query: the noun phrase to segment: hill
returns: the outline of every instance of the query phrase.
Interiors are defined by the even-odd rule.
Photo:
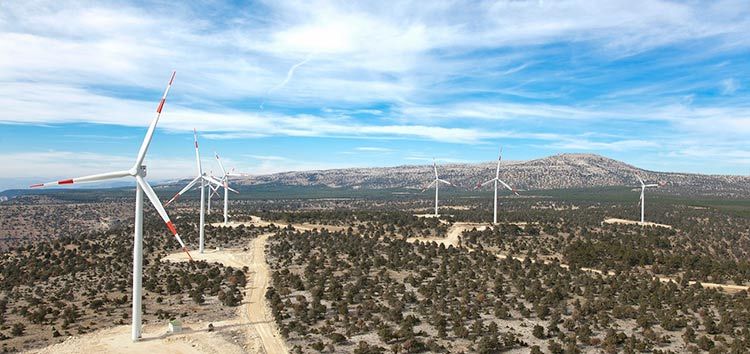
[[[750,176],[712,175],[660,172],[644,170],[622,162],[595,154],[561,154],[540,159],[525,161],[510,161],[502,163],[500,173],[502,179],[517,189],[526,190],[535,190],[621,186],[638,186],[637,174],[649,182],[663,183],[667,191],[678,194],[729,197],[741,197],[750,195]],[[241,186],[267,184],[301,186],[324,186],[334,188],[373,189],[400,188],[415,189],[424,188],[432,177],[432,165],[407,165],[405,166],[369,168],[354,168],[289,172],[238,178],[234,182]],[[473,188],[480,182],[490,179],[495,171],[496,162],[472,164],[447,164],[438,166],[441,177],[453,183],[459,188]]]

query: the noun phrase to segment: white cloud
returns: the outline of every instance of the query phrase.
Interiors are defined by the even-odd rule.
[[[735,93],[740,87],[740,85],[738,81],[733,78],[732,78],[721,80],[722,94],[727,95],[731,95]]]
[[[628,140],[606,141],[596,141],[584,139],[567,138],[563,141],[550,143],[546,146],[565,151],[620,151],[637,150],[655,148],[660,146],[657,142],[642,140]]]
[[[534,129],[554,121],[586,122],[616,121],[665,123],[649,133],[663,129],[677,132],[668,143],[687,138],[714,145],[718,140],[741,143],[750,132],[749,106],[741,101],[706,103],[697,98],[683,105],[668,98],[627,105],[617,102],[617,98],[664,95],[690,97],[702,86],[671,83],[614,92],[594,103],[552,103],[565,96],[565,87],[542,90],[526,89],[524,81],[504,88],[481,83],[466,88],[460,78],[481,78],[492,83],[550,65],[536,47],[559,43],[589,49],[586,53],[615,60],[657,48],[689,43],[696,46],[696,56],[744,50],[750,45],[748,8],[743,1],[724,0],[709,4],[643,0],[594,2],[573,0],[554,2],[498,2],[410,1],[394,3],[317,1],[263,1],[230,9],[216,20],[206,15],[230,5],[215,3],[208,5],[145,3],[139,6],[118,2],[66,2],[44,1],[0,3],[0,53],[0,73],[0,122],[31,124],[90,122],[142,127],[148,124],[169,71],[179,70],[160,128],[183,132],[196,127],[209,139],[230,139],[275,136],[297,136],[411,139],[470,144],[503,138],[557,141],[559,146],[618,150],[652,148],[647,137],[635,137],[606,142],[576,140],[576,135],[549,129]],[[290,73],[290,68],[312,52],[312,57],[282,89],[266,95]],[[735,77],[719,82],[722,94],[735,95],[741,86]],[[585,76],[594,68],[583,67],[574,72],[549,72],[562,77]],[[464,98],[475,92],[491,97],[480,101]],[[497,95],[510,95],[524,99],[504,102]],[[267,98],[263,111],[256,109]],[[476,52],[490,53],[477,58]]]
[[[95,153],[64,151],[47,151],[39,152],[5,153],[2,157],[3,169],[0,169],[0,178],[20,177],[37,178],[44,177],[54,180],[122,170],[130,168],[135,161],[135,152],[130,156],[115,155]],[[183,171],[192,171],[196,168],[193,161],[163,158],[157,156],[147,156],[145,163],[148,167],[148,178],[158,180],[179,177]],[[29,180],[29,184],[48,181]]]
[[[380,147],[374,147],[365,146],[361,147],[357,147],[354,149],[358,151],[369,152],[389,152],[393,151],[392,149]]]

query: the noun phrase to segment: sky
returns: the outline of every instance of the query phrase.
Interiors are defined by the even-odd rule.
[[[161,180],[195,175],[192,129],[198,130],[204,167],[218,171],[212,154],[217,151],[226,165],[249,174],[311,169],[412,164],[491,161],[502,144],[505,160],[528,160],[560,153],[596,153],[651,170],[750,175],[750,7],[746,1],[388,1],[209,1],[191,4],[167,1],[0,1],[0,190],[42,181],[130,168],[172,70],[178,71],[147,158],[149,178]]]

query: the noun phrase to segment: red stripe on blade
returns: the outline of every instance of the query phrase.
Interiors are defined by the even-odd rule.
[[[171,78],[169,82],[169,86],[170,85],[172,84],[175,77],[176,71],[173,71]]]
[[[166,224],[168,228],[173,234],[177,234],[177,231],[174,225],[171,221],[168,221]]]
[[[74,183],[73,179],[66,179],[68,180],[64,180],[58,181],[58,184],[72,184]]]
[[[157,109],[157,113],[161,113],[163,106],[165,102],[165,100],[166,99],[162,98]]]
[[[34,184],[29,187],[31,188],[35,188],[44,186],[44,184]]]
[[[179,194],[169,200],[169,201],[164,205],[165,207],[169,205],[179,197]]]

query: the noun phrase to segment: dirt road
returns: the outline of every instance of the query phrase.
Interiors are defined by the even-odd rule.
[[[248,267],[250,272],[245,290],[245,297],[239,313],[239,319],[236,319],[234,324],[248,328],[246,348],[257,348],[257,352],[274,354],[288,352],[284,342],[276,326],[272,315],[265,302],[265,292],[270,283],[270,271],[265,260],[265,247],[267,239],[272,234],[264,234],[251,241],[247,252],[235,249],[215,251],[210,249],[203,254],[194,254],[193,259],[219,263],[237,268]],[[176,253],[163,258],[169,261],[187,261],[185,253]]]
[[[229,221],[225,226],[223,222],[213,223],[210,226],[219,227],[223,226],[234,227],[242,225],[248,226],[253,225],[263,227],[265,227],[273,225],[280,228],[285,228],[288,224],[282,222],[268,221],[262,219],[256,216],[251,216],[249,221]],[[347,226],[319,224],[303,223],[290,223],[294,228],[301,231],[310,231],[314,229],[327,229],[330,231],[343,231],[349,227]]]
[[[265,234],[260,236],[255,240],[251,250],[252,256],[249,268],[256,271],[251,283],[245,313],[249,322],[260,337],[262,347],[266,353],[287,353],[288,351],[275,323],[265,300],[266,289],[270,284],[270,271],[265,258],[265,249],[266,241],[270,234]]]
[[[604,223],[611,224],[615,224],[636,225],[651,226],[667,228],[671,229],[672,227],[671,225],[661,224],[650,222],[643,222],[632,220],[623,219],[615,218],[608,218],[604,220]]]
[[[265,292],[270,282],[270,271],[265,260],[265,245],[270,234],[264,234],[250,242],[247,252],[239,249],[209,250],[202,254],[193,253],[193,259],[219,263],[240,269],[247,266],[249,270],[243,305],[240,306],[236,317],[214,322],[215,331],[207,332],[207,324],[183,323],[183,332],[175,334],[166,334],[166,324],[144,326],[142,341],[135,343],[130,340],[130,325],[119,326],[98,331],[78,337],[71,338],[62,343],[34,351],[38,353],[176,353],[181,354],[204,353],[289,353],[265,302]],[[246,330],[245,343],[231,342],[225,332],[239,330]],[[181,252],[169,255],[163,260],[175,262],[187,261],[186,255]]]
[[[417,241],[426,242],[435,242],[438,244],[442,244],[446,247],[451,246],[458,247],[460,235],[465,231],[475,228],[481,231],[487,228],[487,224],[463,222],[455,222],[448,230],[445,238],[437,237],[414,237],[406,239],[409,242],[413,242]]]

